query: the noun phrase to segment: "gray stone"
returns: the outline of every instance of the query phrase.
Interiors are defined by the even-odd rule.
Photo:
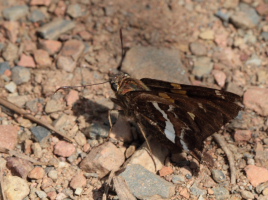
[[[206,195],[207,193],[207,191],[205,190],[203,190],[199,188],[194,184],[190,187],[190,189],[191,193],[196,196]]]
[[[212,170],[212,176],[215,181],[219,183],[224,182],[226,179],[226,177],[224,173],[220,170]]]
[[[134,78],[152,78],[159,79],[167,81],[184,83],[185,85],[190,83],[187,77],[187,70],[182,64],[180,58],[180,51],[176,50],[164,48],[148,47],[137,46],[132,48],[128,51],[124,60],[122,64],[122,71],[126,72]]]
[[[30,14],[29,16],[29,20],[34,23],[36,22],[43,21],[46,19],[46,16],[42,11],[38,10],[33,10]]]
[[[47,194],[43,191],[38,190],[34,193],[36,193],[38,197],[42,199],[47,197]]]
[[[266,41],[268,41],[268,32],[262,32],[261,34],[262,38]]]
[[[10,70],[10,67],[9,62],[4,62],[0,63],[0,74],[4,74],[6,70]]]
[[[36,127],[32,127],[31,130],[31,131],[35,137],[35,139],[39,142],[40,142],[49,135],[51,134],[49,130],[41,126],[34,126]]]
[[[193,74],[198,77],[200,78],[205,75],[210,73],[212,71],[213,67],[213,63],[212,63],[210,58],[206,57],[197,57],[194,63]]]
[[[42,38],[49,39],[54,39],[58,38],[61,34],[66,32],[74,28],[75,26],[75,22],[69,20],[57,19],[53,21],[47,24],[46,24],[40,28],[37,32]]]
[[[72,18],[76,18],[82,16],[83,13],[82,12],[81,6],[78,4],[72,4],[68,6],[67,10],[67,14],[71,16]]]
[[[107,138],[109,134],[110,128],[108,126],[102,125],[98,123],[93,123],[87,130],[90,138],[92,139]]]
[[[15,21],[22,18],[23,17],[27,15],[29,9],[28,6],[24,5],[18,5],[20,6],[15,6],[7,8],[3,10],[3,14],[4,18],[11,21]]]
[[[26,108],[30,110],[32,112],[37,113],[38,111],[38,99],[36,99],[26,102]]]
[[[7,61],[8,61],[12,62],[18,58],[18,47],[14,44],[9,42],[5,47],[2,54],[3,58]]]
[[[192,42],[190,45],[190,49],[193,54],[199,56],[205,56],[207,54],[207,50],[205,46],[201,43],[199,42]]]
[[[214,14],[223,21],[226,22],[228,22],[230,17],[229,13],[222,12],[220,9],[219,11],[216,12],[218,13]]]
[[[128,165],[124,171],[119,175],[120,177],[124,178],[130,190],[133,194],[135,196],[140,199],[152,199],[157,197],[160,198],[164,198],[168,199],[175,194],[175,186],[172,184],[168,182],[151,172],[147,170],[143,167],[139,165],[134,164],[132,165]]]
[[[16,91],[17,85],[13,82],[12,81],[10,82],[9,83],[5,85],[5,87],[10,93],[14,93]]]
[[[174,175],[172,178],[172,182],[175,184],[181,183],[185,182],[185,180],[184,176],[180,175]]]
[[[258,67],[262,65],[262,60],[255,55],[254,55],[249,59],[247,60],[245,64],[250,66],[254,66]]]
[[[46,104],[45,108],[45,112],[47,113],[51,113],[55,112],[60,111],[63,109],[63,106],[60,101],[58,101],[54,99],[50,99]]]
[[[216,187],[212,189],[214,192],[215,196],[217,200],[224,200],[229,199],[229,192],[226,188],[222,187]]]
[[[16,66],[12,68],[12,78],[13,82],[17,84],[18,85],[25,83],[29,81],[31,77],[31,73],[29,69],[24,67],[18,66]]]
[[[50,170],[48,173],[48,177],[49,177],[54,180],[57,180],[58,176],[58,172],[55,170]]]
[[[245,199],[254,199],[254,194],[248,191],[244,190],[242,190],[241,193],[242,198]]]

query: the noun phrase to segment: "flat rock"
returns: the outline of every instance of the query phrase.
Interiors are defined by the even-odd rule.
[[[29,81],[31,77],[31,73],[29,69],[24,67],[18,66],[16,66],[12,68],[12,78],[13,82],[14,82],[18,85],[25,83]]]
[[[17,143],[18,132],[20,129],[19,127],[11,125],[0,125],[0,139],[1,137],[0,143],[0,147],[2,148],[6,148],[10,150],[14,149]]]
[[[236,130],[234,136],[235,141],[239,142],[244,141],[249,141],[251,139],[252,135],[252,134],[251,130]]]
[[[49,130],[41,126],[36,126],[31,128],[31,132],[32,132],[36,140],[36,141],[40,142],[44,139],[51,134]]]
[[[268,89],[266,88],[261,88],[255,87],[247,90],[244,95],[244,99],[243,102],[246,107],[253,110],[259,114],[263,116],[267,116],[268,114]]]
[[[45,170],[41,167],[35,167],[34,169],[29,172],[28,177],[31,179],[42,179],[45,175]]]
[[[136,164],[131,164],[133,165],[127,165],[126,169],[119,175],[120,177],[124,178],[131,192],[139,199],[150,199],[161,198],[168,199],[175,194],[175,187],[172,183],[168,182],[141,166]]]
[[[63,141],[59,141],[54,147],[54,154],[56,154],[63,157],[68,157],[74,154],[76,150],[75,146],[73,144]]]
[[[245,167],[245,170],[247,177],[252,185],[255,187],[256,187],[260,184],[265,182],[268,181],[268,170],[266,168],[254,166],[255,165],[249,165]]]
[[[80,187],[84,187],[86,185],[87,181],[84,175],[82,174],[84,173],[79,173],[75,175],[70,182],[70,187],[74,189],[76,189]]]
[[[205,75],[210,73],[212,71],[213,67],[213,63],[212,63],[210,58],[208,57],[197,57],[195,61],[194,62],[194,66],[193,71],[192,73],[196,76],[200,78],[201,77]]]
[[[3,189],[7,199],[10,200],[22,200],[30,193],[30,189],[28,185],[27,181],[17,176],[8,176],[4,177],[4,181]]]
[[[34,167],[30,162],[19,158],[13,157],[8,157],[7,159],[6,157],[7,163],[7,168],[11,170],[12,174],[23,178],[24,179],[26,179],[28,174]]]
[[[17,6],[9,7],[3,10],[3,14],[4,18],[11,21],[15,21],[22,18],[27,15],[29,9],[28,6],[24,5],[21,5]]]
[[[107,175],[110,171],[114,170],[118,170],[121,165],[123,164],[124,160],[124,153],[113,144],[111,142],[107,142],[91,150],[85,159],[84,158],[80,164],[81,169],[82,169],[87,172],[95,172],[100,176],[98,177],[102,178]]]
[[[34,60],[32,56],[28,55],[22,54],[20,58],[20,60],[18,64],[19,66],[28,67],[32,67],[32,68],[36,67],[35,61]]]
[[[184,83],[185,85],[190,83],[186,75],[187,70],[182,64],[180,58],[180,53],[178,50],[174,50],[165,48],[145,47],[138,46],[132,48],[128,51],[124,60],[122,64],[122,71],[126,72],[134,78],[139,78],[137,79],[146,78],[152,78],[159,79],[167,81]]]
[[[52,63],[51,59],[48,52],[42,49],[39,49],[35,51],[34,54],[34,58],[38,66],[41,68],[51,67]]]
[[[9,42],[5,47],[3,52],[2,55],[5,60],[8,61],[12,62],[18,58],[18,47],[14,44]]]

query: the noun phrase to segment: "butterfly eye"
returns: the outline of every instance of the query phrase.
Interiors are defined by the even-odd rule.
[[[118,89],[118,83],[116,82],[111,82],[111,86],[114,91],[117,91]]]

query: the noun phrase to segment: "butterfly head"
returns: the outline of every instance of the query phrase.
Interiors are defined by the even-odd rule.
[[[131,77],[127,74],[122,72],[118,73],[115,74],[111,73],[109,74],[110,82],[111,86],[114,91],[118,91],[123,80],[129,77]]]

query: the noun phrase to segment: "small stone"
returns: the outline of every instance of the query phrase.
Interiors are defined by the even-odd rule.
[[[39,198],[43,199],[47,197],[47,194],[43,191],[38,190],[35,192]]]
[[[184,176],[180,175],[174,175],[172,178],[172,182],[175,184],[181,183],[185,182],[185,180]]]
[[[60,19],[57,19],[43,26],[38,30],[38,34],[43,38],[48,39],[56,39],[62,34],[74,28],[75,27],[75,23],[72,21]]]
[[[159,174],[161,177],[169,175],[173,173],[173,169],[171,167],[167,167],[166,166],[162,167],[162,168],[159,172]]]
[[[46,104],[45,108],[45,112],[47,113],[51,113],[56,112],[63,110],[63,104],[60,102],[56,100],[52,99],[50,99]]]
[[[74,138],[78,145],[82,146],[86,144],[87,141],[85,135],[83,133],[79,132],[78,132],[75,137],[76,138]]]
[[[260,67],[262,64],[262,60],[256,56],[252,56],[249,60],[247,60],[245,64],[249,66],[251,66]]]
[[[51,134],[49,130],[41,126],[34,126],[36,127],[32,127],[31,130],[31,131],[34,136],[36,140],[37,141],[39,142],[44,141],[42,140],[46,138]]]
[[[194,184],[190,187],[190,189],[191,193],[196,196],[199,196],[204,195],[208,192],[205,190],[203,190],[199,188]]]
[[[52,170],[48,172],[48,177],[49,177],[53,180],[57,180],[58,178],[58,172],[56,170]]]
[[[71,16],[72,18],[76,18],[82,16],[83,12],[82,14],[82,9],[80,5],[78,4],[72,4],[68,6],[67,10],[67,14]]]
[[[10,125],[0,125],[0,138],[1,138],[0,142],[0,146],[1,148],[5,148],[11,150],[13,150],[17,144],[18,130],[19,132],[20,128],[16,126]]]
[[[74,154],[76,150],[75,146],[73,144],[63,141],[61,141],[57,143],[54,147],[54,154],[56,154],[63,157],[68,157]]]
[[[225,2],[224,0],[223,7],[229,9],[231,9],[229,8],[233,9],[237,7],[239,3],[239,0],[226,0]]]
[[[259,14],[263,16],[264,16],[268,15],[268,5],[266,1],[266,3],[262,2],[264,3],[260,3],[260,4],[256,9]]]
[[[226,80],[226,75],[223,71],[219,70],[213,70],[212,73],[217,83],[220,87],[224,87]]]
[[[83,190],[83,188],[79,187],[80,188],[76,188],[75,192],[75,196],[76,195],[80,196],[82,194]]]
[[[250,140],[252,136],[252,132],[249,130],[236,130],[234,136],[235,141],[237,142],[246,141],[246,142]]]
[[[216,187],[211,190],[213,190],[217,200],[224,200],[229,199],[230,195],[229,196],[229,192],[226,188],[222,187]]]
[[[1,76],[3,74],[5,74],[6,70],[10,70],[10,67],[9,62],[1,62],[0,65],[0,72]]]
[[[241,193],[242,198],[247,199],[254,199],[255,198],[254,194],[251,193],[251,192],[244,190],[242,190]]]
[[[42,179],[44,177],[45,173],[44,169],[41,167],[36,167],[31,171],[29,172],[28,177],[31,179]]]
[[[5,47],[2,54],[3,58],[7,61],[12,62],[18,58],[18,47],[14,44],[9,42]]]
[[[30,5],[33,6],[49,6],[51,2],[51,0],[31,0]]]
[[[52,192],[48,192],[47,195],[49,199],[53,200],[57,198],[57,194],[56,191],[50,191]]]
[[[16,105],[19,107],[23,107],[28,100],[29,102],[29,96],[25,95],[19,96],[15,96],[16,95],[12,96],[8,96],[7,100]]]
[[[206,40],[214,40],[214,34],[215,34],[213,30],[204,30],[206,31],[202,31],[199,35],[200,38]]]
[[[128,142],[132,142],[133,140],[132,132],[131,131],[129,122],[123,117],[125,116],[119,115],[118,119],[113,127],[111,128],[110,132],[109,137],[112,138],[128,143]]]
[[[43,154],[42,151],[42,149],[39,143],[34,143],[30,146],[32,146],[32,149],[35,157],[37,158],[41,158]]]
[[[32,56],[27,56],[29,55],[22,54],[20,60],[18,64],[19,66],[28,67],[32,67],[32,68],[36,67],[34,60]]]
[[[200,78],[205,75],[208,74],[212,71],[213,67],[213,63],[211,62],[210,58],[206,57],[197,57],[194,63],[193,73],[192,71],[192,73],[196,76]]]
[[[18,22],[12,21],[6,21],[2,22],[2,28],[5,30],[7,38],[13,43],[16,43],[17,41],[20,28],[20,24]]]
[[[224,12],[221,10],[217,11],[217,13],[215,15],[223,21],[226,22],[230,21],[229,20],[230,15],[229,14]]]
[[[38,66],[42,68],[51,67],[52,63],[51,59],[47,51],[40,49],[39,49],[35,51],[34,54],[34,58]]]
[[[12,81],[10,82],[9,83],[5,85],[5,89],[6,89],[11,93],[12,93],[16,92],[17,86],[17,85]]]
[[[89,127],[88,134],[89,132],[89,137],[92,139],[107,138],[109,135],[109,127],[104,125],[102,125],[98,123],[94,123]]]
[[[127,165],[126,169],[118,176],[122,177],[124,179],[133,195],[137,197],[139,199],[154,199],[158,198],[165,199],[170,199],[175,193],[175,186],[172,184],[168,182],[151,172],[147,170],[141,166],[136,164],[131,164],[133,165]]]
[[[124,153],[113,144],[109,142],[107,142],[91,150],[86,158],[81,161],[80,165],[81,169],[87,172],[94,172],[98,173],[99,177],[101,178],[107,175],[110,171],[119,169],[119,167],[123,164],[124,160]]]
[[[85,44],[82,41],[78,40],[68,40],[68,41],[64,43],[63,47],[60,52],[60,55],[68,57],[71,57],[74,61],[75,59],[75,61],[79,59],[79,58],[82,54],[85,48]]]
[[[190,194],[187,188],[183,188],[183,189],[179,191],[179,194],[185,198],[188,199],[190,199]]]
[[[20,84],[26,83],[30,80],[31,76],[31,73],[29,69],[24,67],[18,66],[16,66],[12,68],[12,80],[18,85],[22,85]]]
[[[190,44],[190,49],[193,54],[197,56],[203,56],[207,55],[207,50],[206,48],[202,43],[198,42],[193,42],[191,43]]]
[[[27,197],[27,196],[30,192],[30,189],[28,185],[27,181],[17,176],[4,176],[4,178],[3,182],[5,183],[3,186],[2,185],[5,196],[10,200],[22,200]]]
[[[268,32],[262,32],[261,35],[264,41],[268,41]]]
[[[268,182],[265,182],[261,184],[256,187],[256,192],[259,194],[261,194],[264,189],[268,188]]]
[[[3,14],[4,18],[11,21],[15,21],[20,19],[24,17],[28,14],[28,10],[29,10],[28,6],[24,5],[21,5],[17,6],[9,7],[3,10]]]
[[[61,50],[62,44],[60,41],[52,40],[41,40],[40,43],[40,47],[45,50],[50,54],[48,55],[54,55],[55,53],[59,52],[60,48]]]
[[[31,11],[31,12],[28,18],[29,18],[30,21],[34,23],[44,21],[46,19],[46,15],[40,10],[35,10]]]
[[[264,88],[261,88],[255,87],[247,90],[244,95],[244,99],[243,102],[246,107],[253,110],[259,114],[263,116],[267,116],[268,114],[268,89]]]
[[[86,185],[86,181],[87,181],[84,175],[82,174],[84,173],[80,173],[76,175],[75,175],[70,182],[70,187],[74,189],[81,188],[85,186]]]
[[[265,182],[268,181],[268,170],[266,168],[254,166],[255,165],[247,165],[245,169],[247,177],[252,185],[255,187],[256,187],[260,184]]]
[[[7,162],[7,168],[12,171],[12,175],[14,175],[24,178],[22,179],[26,179],[28,174],[34,167],[30,162],[19,158],[13,157],[8,157],[6,158]]]
[[[212,176],[215,181],[219,183],[226,181],[226,177],[224,173],[220,170],[212,170]]]
[[[79,95],[78,91],[74,90],[70,90],[70,91],[67,96],[66,99],[68,107],[69,106],[73,106],[74,103],[79,100]]]
[[[67,72],[73,72],[75,70],[77,63],[72,57],[60,56],[59,56],[57,60],[57,68],[62,69]]]

